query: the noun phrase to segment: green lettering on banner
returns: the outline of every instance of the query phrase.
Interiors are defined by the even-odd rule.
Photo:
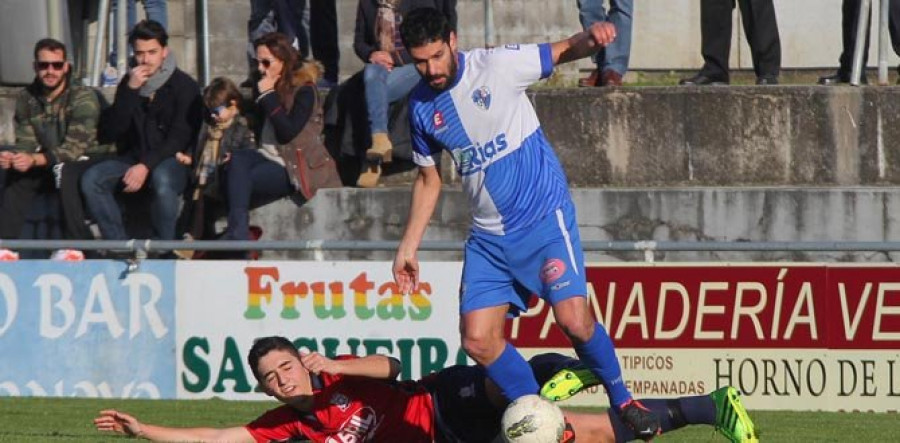
[[[318,344],[316,340],[311,338],[297,338],[292,342],[294,346],[298,349],[306,349],[312,352],[319,352],[318,348]]]
[[[191,337],[185,341],[182,354],[185,370],[193,374],[198,380],[194,383],[190,381],[187,373],[181,373],[182,383],[186,391],[193,393],[202,392],[208,386],[210,379],[210,368],[205,359],[196,353],[196,351],[203,351],[204,355],[208,355],[210,349],[208,340],[204,338],[195,337]]]
[[[418,339],[417,343],[420,349],[420,374],[429,374],[440,370],[447,366],[448,349],[446,344],[443,340],[437,339]]]
[[[359,348],[360,343],[361,345],[361,340],[357,338],[348,338],[347,341],[347,345],[349,349],[349,354],[356,355],[360,355]]]
[[[412,349],[415,344],[413,340],[409,339],[401,339],[397,341],[397,347],[399,351],[401,364],[401,371],[400,378],[403,380],[408,380],[412,378],[412,369],[411,365],[412,357]]]
[[[216,383],[212,388],[213,392],[221,393],[225,392],[224,381],[229,379],[234,381],[233,392],[243,393],[250,392],[252,388],[248,382],[246,374],[244,370],[243,359],[241,353],[232,337],[228,337],[225,341],[225,347],[222,361],[219,370],[219,376]]]
[[[340,340],[336,338],[326,338],[321,341],[324,348],[324,355],[330,358],[335,358],[338,354],[337,350],[340,344]]]

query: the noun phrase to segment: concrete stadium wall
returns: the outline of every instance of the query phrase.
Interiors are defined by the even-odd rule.
[[[900,183],[900,124],[900,87],[831,87],[809,86],[699,88],[665,87],[624,88],[615,90],[539,88],[529,92],[545,132],[554,145],[573,185],[578,187],[621,186],[815,185],[827,186],[883,185]],[[16,89],[0,89],[0,143],[12,143],[14,138],[12,127]],[[406,183],[413,170],[392,183]]]
[[[582,241],[896,241],[900,236],[900,191],[893,188],[696,187],[673,187],[669,188],[573,188]],[[286,199],[256,210],[251,215],[251,223],[264,227],[264,239],[319,240],[400,240],[405,223],[410,195],[408,188],[387,188],[372,190],[345,188],[324,191],[301,209]],[[883,252],[819,253],[786,252],[660,252],[655,254],[656,261],[776,261],[871,262],[896,261],[897,254]],[[469,215],[467,198],[458,188],[446,188],[426,233],[425,241],[462,241],[469,232]],[[325,259],[392,259],[392,252],[324,252]],[[644,261],[643,253],[593,253],[586,253],[587,261]],[[460,260],[462,254],[455,252],[420,252],[421,260]],[[314,258],[314,253],[265,253],[264,257]]]
[[[900,182],[900,126],[897,122],[900,87],[736,87],[699,89],[672,87],[668,88],[627,88],[615,91],[539,88],[530,93],[540,118],[568,174],[579,210],[582,236],[586,240],[744,240],[871,241],[896,240],[900,231],[900,195],[895,185]],[[253,222],[265,228],[265,239],[399,240],[408,210],[410,171],[388,178],[392,187],[373,190],[343,189],[325,191],[302,209],[285,200],[254,211]],[[428,234],[427,240],[462,240],[469,226],[468,206],[452,174],[444,174],[449,185]],[[893,256],[881,253],[837,254],[774,253],[736,254],[658,253],[658,260],[779,260],[798,259],[854,261],[893,260]],[[12,119],[15,88],[0,90],[0,142],[12,143]],[[389,253],[327,253],[333,259],[390,258]],[[588,254],[591,260],[643,259],[640,254]],[[456,259],[459,253],[428,253],[422,257]],[[311,257],[308,253],[266,256]]]

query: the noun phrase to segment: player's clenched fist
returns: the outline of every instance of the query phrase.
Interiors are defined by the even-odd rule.
[[[340,374],[340,367],[337,361],[328,358],[316,352],[312,352],[310,353],[301,353],[301,362],[306,369],[312,373],[318,374],[323,372],[333,374]]]

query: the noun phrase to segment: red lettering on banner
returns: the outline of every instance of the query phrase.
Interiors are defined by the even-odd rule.
[[[731,348],[794,348],[895,349],[900,347],[900,267],[875,267],[816,265],[760,266],[710,265],[695,266],[638,265],[623,267],[587,267],[589,307],[597,319],[602,322],[618,346],[652,348],[720,347]],[[551,327],[555,322],[548,304],[538,300],[522,317],[509,322],[509,337],[519,347],[569,347],[569,342],[559,328]]]

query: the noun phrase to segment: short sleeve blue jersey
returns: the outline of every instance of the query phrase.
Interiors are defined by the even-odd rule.
[[[443,91],[436,91],[423,81],[411,93],[409,105],[414,160],[419,167],[433,166],[443,150],[447,150],[454,162],[472,206],[473,229],[495,235],[503,235],[527,228],[570,200],[566,177],[558,160],[543,132],[534,109],[526,94],[529,85],[550,75],[553,69],[550,44],[508,45],[502,48],[480,49],[459,53],[457,74],[450,87]]]

